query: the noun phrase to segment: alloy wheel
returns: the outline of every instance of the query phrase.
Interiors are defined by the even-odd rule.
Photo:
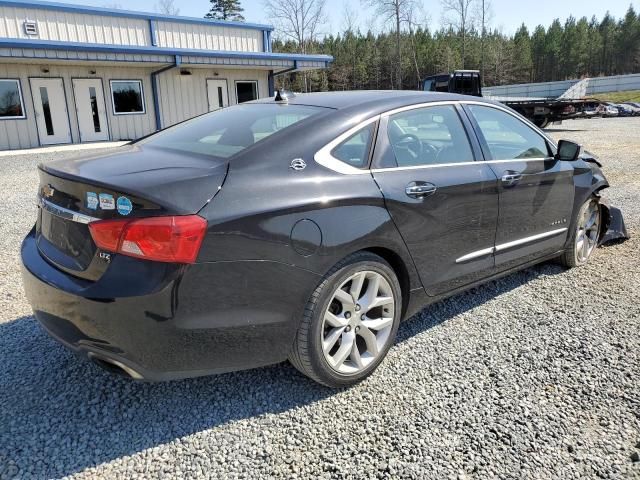
[[[591,200],[583,210],[578,220],[576,236],[576,247],[575,249],[577,261],[582,264],[587,261],[596,247],[598,243],[600,228],[600,209],[597,200]]]
[[[382,352],[390,338],[395,316],[396,301],[390,284],[384,276],[374,271],[361,271],[346,279],[333,294],[324,315],[322,329],[322,349],[325,358],[331,368],[336,372],[347,375],[357,374],[368,367]]]

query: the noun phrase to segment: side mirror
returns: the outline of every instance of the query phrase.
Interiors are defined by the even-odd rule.
[[[582,146],[574,142],[566,140],[560,140],[558,144],[557,154],[555,156],[555,160],[574,161],[581,157],[582,151]]]

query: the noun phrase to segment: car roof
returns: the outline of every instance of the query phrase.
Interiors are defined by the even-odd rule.
[[[467,100],[482,101],[489,104],[493,102],[480,98],[448,93],[432,92],[388,90],[365,90],[360,91],[322,92],[298,94],[288,98],[287,102],[291,105],[302,105],[323,107],[341,110],[347,109],[354,111],[361,107],[363,111],[377,110],[381,112],[413,104],[446,101],[458,101]],[[256,103],[267,103],[274,102],[274,97],[257,100]]]

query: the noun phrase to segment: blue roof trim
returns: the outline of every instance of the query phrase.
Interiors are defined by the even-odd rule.
[[[39,0],[0,0],[0,6],[8,6],[22,8],[39,8],[44,9],[88,14],[145,19],[149,20],[172,21],[187,23],[195,23],[216,26],[241,28],[272,31],[274,27],[270,25],[240,22],[235,22],[192,17],[164,15],[155,13],[144,12],[80,5],[74,5],[56,2],[51,2]]]
[[[94,44],[71,42],[28,39],[12,39],[0,38],[0,48],[25,48],[82,51],[109,53],[129,53],[134,54],[196,56],[226,58],[270,60],[315,61],[329,63],[333,61],[333,57],[328,55],[312,55],[283,53],[261,52],[222,51],[189,49],[174,49],[162,47],[149,47],[139,46]]]

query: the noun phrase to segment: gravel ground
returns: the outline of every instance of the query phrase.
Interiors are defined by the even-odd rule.
[[[633,239],[625,243],[601,248],[589,266],[567,272],[553,264],[540,265],[431,306],[400,327],[398,342],[373,377],[351,390],[333,392],[308,381],[287,364],[238,373],[164,384],[140,384],[114,377],[67,352],[39,329],[22,292],[18,266],[19,242],[34,222],[35,164],[55,155],[1,158],[0,307],[0,477],[139,478],[143,477],[274,478],[596,478],[640,478],[640,317],[640,118],[574,121],[549,130],[554,137],[579,140],[601,157],[612,186],[607,195],[623,210]]]

